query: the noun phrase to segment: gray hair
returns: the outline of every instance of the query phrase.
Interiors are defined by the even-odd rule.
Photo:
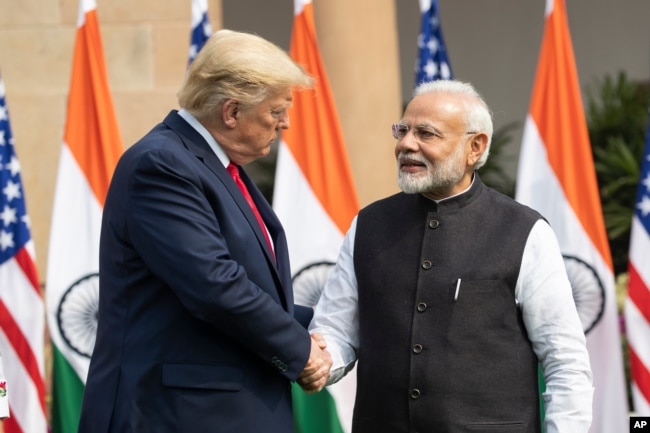
[[[232,98],[238,100],[243,109],[251,108],[273,95],[290,88],[312,88],[315,80],[298,64],[294,62],[286,52],[274,44],[256,35],[224,29],[214,33],[205,44],[187,70],[184,82],[177,96],[179,105],[200,120],[208,121],[221,107],[225,101]]]
[[[431,93],[443,93],[467,96],[461,103],[464,106],[466,115],[464,119],[466,130],[486,133],[488,137],[486,149],[475,165],[475,169],[482,167],[486,162],[489,155],[493,132],[492,114],[487,104],[479,92],[469,83],[456,80],[435,80],[420,84],[413,91],[413,97]]]

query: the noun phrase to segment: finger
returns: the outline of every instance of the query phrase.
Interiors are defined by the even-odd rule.
[[[326,340],[324,338],[320,333],[315,333],[311,335],[311,336],[318,345],[320,349],[325,349],[327,346]]]
[[[302,386],[324,386],[327,382],[330,376],[329,369],[322,369],[315,373],[302,376],[298,378],[298,383]]]
[[[327,380],[325,377],[321,378],[321,379],[309,382],[304,382],[300,381],[298,382],[301,387],[305,392],[309,393],[313,393],[317,392],[321,390],[326,386]]]

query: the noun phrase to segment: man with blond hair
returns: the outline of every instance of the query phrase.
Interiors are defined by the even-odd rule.
[[[297,381],[308,393],[323,388],[332,361],[318,336],[311,337],[306,330],[312,311],[294,306],[286,237],[278,218],[241,166],[267,155],[282,129],[288,128],[292,91],[312,87],[313,79],[282,50],[259,36],[222,29],[209,39],[189,68],[178,97],[181,111],[175,110],[123,154],[115,170],[104,207],[100,243],[100,288],[97,338],[85,389],[79,433],[293,433],[290,381]]]

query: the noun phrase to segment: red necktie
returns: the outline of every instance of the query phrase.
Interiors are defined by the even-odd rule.
[[[246,200],[250,206],[260,226],[271,252],[274,256],[274,251],[273,246],[270,240],[268,232],[261,216],[258,209],[255,204],[247,188],[240,176],[239,167],[231,162],[228,166],[227,169],[233,179],[241,191]]]

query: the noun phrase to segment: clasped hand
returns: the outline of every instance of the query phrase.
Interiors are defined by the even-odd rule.
[[[330,375],[330,369],[332,365],[332,359],[329,352],[326,349],[326,342],[320,333],[315,333],[311,335],[312,340],[309,360],[299,377],[297,381],[304,391],[309,394],[317,392],[324,388]]]

